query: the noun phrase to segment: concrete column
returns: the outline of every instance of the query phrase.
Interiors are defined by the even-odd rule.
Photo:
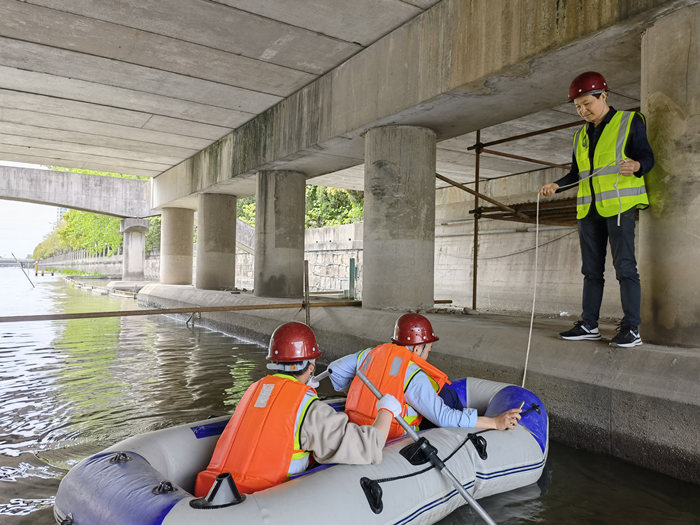
[[[363,289],[363,307],[378,309],[414,309],[432,307],[434,299],[435,178],[436,148],[436,134],[430,129],[407,126],[389,126],[372,129],[365,134],[365,144]]]
[[[192,284],[194,211],[186,208],[162,208],[161,239],[160,282],[164,284]]]
[[[197,243],[196,288],[210,290],[235,289],[236,228],[236,211],[237,197],[233,195],[204,193],[199,195]]]
[[[645,32],[642,41],[642,71],[641,86],[642,110],[646,116],[649,139],[655,155],[655,168],[645,177],[651,206],[640,214],[639,236],[642,297],[643,339],[660,344],[697,347],[700,340],[700,279],[697,274],[700,257],[700,243],[697,238],[700,221],[700,141],[700,69],[697,65],[697,58],[700,54],[700,4],[677,11],[659,20]]]
[[[264,171],[258,173],[256,207],[256,238],[254,280],[254,292],[256,296],[269,297],[299,297],[303,295],[305,188],[306,176],[302,173],[291,171]]]
[[[123,235],[122,279],[126,281],[140,281],[144,280],[145,259],[145,235],[148,230],[150,222],[146,219],[127,218],[120,221],[120,230]]]

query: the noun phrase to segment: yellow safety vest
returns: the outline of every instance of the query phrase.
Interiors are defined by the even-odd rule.
[[[601,217],[611,217],[635,207],[646,208],[649,204],[643,177],[631,176],[623,176],[619,174],[619,162],[625,158],[624,151],[628,139],[634,112],[617,111],[606,125],[599,138],[594,151],[593,168],[590,164],[589,151],[590,141],[585,124],[574,136],[574,149],[579,172],[579,185],[577,199],[577,219],[583,219],[588,213],[593,197],[591,193],[591,184],[595,193],[596,209]],[[599,170],[590,181],[586,178],[595,170]]]

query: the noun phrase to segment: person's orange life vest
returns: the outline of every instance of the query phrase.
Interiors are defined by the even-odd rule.
[[[408,405],[406,404],[404,392],[412,378],[418,371],[408,375],[407,371],[410,364],[414,363],[429,376],[435,390],[439,393],[443,386],[450,383],[446,374],[403,346],[387,343],[369,350],[360,368],[381,393],[393,395],[403,406],[402,415],[407,422],[415,428],[419,426],[423,415],[407,416]],[[345,407],[345,411],[348,415],[350,421],[358,425],[372,425],[377,415],[376,398],[357,376],[353,380],[349,389]],[[387,440],[393,439],[403,434],[405,430],[393,419]]]
[[[295,471],[303,471],[308,463],[309,452],[302,450],[299,441],[301,425],[308,408],[317,397],[314,389],[285,374],[275,374],[263,378],[250,386],[242,398],[219,440],[207,469],[197,475],[194,494],[198,497],[206,496],[218,474],[227,472],[231,474],[240,493],[250,494],[280,484],[287,479],[294,462],[304,464]]]

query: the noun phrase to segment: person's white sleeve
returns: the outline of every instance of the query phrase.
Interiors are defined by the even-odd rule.
[[[347,355],[329,364],[328,368],[333,370],[329,377],[335,391],[344,391],[348,389],[355,376],[357,367],[357,361],[359,352]]]
[[[424,372],[420,371],[411,379],[405,393],[405,398],[407,403],[413,407],[416,411],[439,427],[451,427],[472,428],[476,425],[478,415],[476,409],[470,408],[466,408],[462,410],[452,408],[446,405],[435,391],[428,377]]]
[[[384,435],[371,425],[359,426],[348,421],[348,416],[343,412],[338,412],[323,402],[314,401],[307,411],[300,432],[300,443],[302,448],[313,452],[318,463],[369,464],[377,464],[381,462],[384,443]]]

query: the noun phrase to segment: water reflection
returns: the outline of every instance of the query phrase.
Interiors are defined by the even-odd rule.
[[[10,324],[0,325],[0,516],[0,523],[53,524],[51,505],[61,476],[79,460],[131,435],[230,412],[251,382],[264,374],[264,349],[238,341],[230,336],[196,327],[188,328],[183,321],[160,316],[145,316]],[[2,315],[75,312],[136,309],[138,305],[131,299],[96,296],[68,287],[58,278],[37,282],[36,290],[13,289],[12,279],[5,289],[19,307],[16,311],[2,301]],[[250,353],[263,355],[263,359],[249,359]],[[0,286],[7,283],[2,280],[7,274],[0,271]]]
[[[49,525],[54,523],[51,506],[62,474],[81,459],[131,435],[232,412],[250,383],[265,375],[265,348],[244,343],[224,334],[186,326],[183,321],[160,316],[145,316],[0,325],[0,523],[11,525]],[[700,488],[606,457],[576,451],[552,444],[548,469],[551,481],[479,501],[498,523],[516,524],[669,523],[700,524]],[[28,283],[12,278],[0,267],[0,315],[129,309],[138,307],[133,300],[92,295],[66,286],[59,277],[38,281],[36,290],[28,289]],[[443,520],[442,524],[480,523],[478,516],[465,505]],[[323,384],[319,392],[331,394],[328,384]]]

